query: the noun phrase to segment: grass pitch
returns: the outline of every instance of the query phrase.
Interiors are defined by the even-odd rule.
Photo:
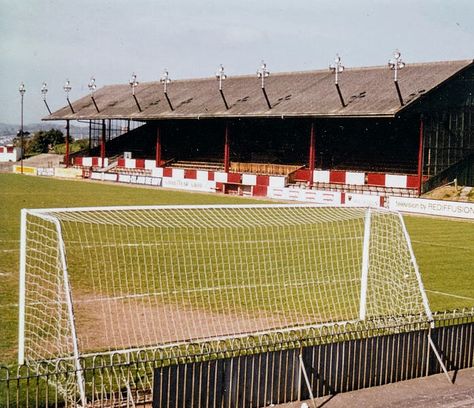
[[[248,203],[252,200],[218,195],[189,193],[148,188],[142,188],[77,181],[65,181],[0,173],[0,202],[2,206],[0,223],[0,362],[10,362],[15,360],[17,343],[19,224],[20,209],[25,208],[122,205],[199,204],[234,203]],[[474,266],[474,223],[424,217],[407,216],[405,218],[430,302],[433,311],[474,306],[474,281],[472,277]]]

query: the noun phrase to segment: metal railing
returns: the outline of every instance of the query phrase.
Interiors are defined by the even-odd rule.
[[[0,407],[71,407],[80,406],[78,379],[83,377],[88,407],[126,407],[149,406],[153,399],[155,407],[257,407],[309,398],[310,393],[316,397],[414,378],[441,372],[441,367],[428,344],[428,333],[432,338],[449,370],[456,370],[474,366],[474,308],[434,314],[435,324],[433,328],[425,323],[395,324],[391,326],[348,324],[320,328],[307,333],[306,337],[282,334],[277,342],[273,336],[271,343],[250,338],[237,340],[223,352],[215,343],[191,344],[186,347],[162,348],[81,358],[81,376],[70,359],[39,363],[16,367],[0,366]],[[302,364],[306,371],[308,384],[302,377]]]

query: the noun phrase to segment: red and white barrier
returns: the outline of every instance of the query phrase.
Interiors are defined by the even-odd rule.
[[[172,167],[156,167],[155,160],[133,159],[118,159],[118,167],[132,170],[143,169],[150,170],[151,176],[140,174],[130,175],[120,174],[117,181],[131,183],[155,185],[186,190],[211,192],[222,191],[244,195],[259,196],[287,200],[337,205],[344,204],[351,206],[365,206],[378,207],[384,205],[383,197],[376,195],[371,195],[293,188],[286,187],[288,183],[287,177],[228,172],[178,168]],[[403,188],[416,188],[418,181],[417,176],[356,172],[332,170],[315,170],[313,174],[313,181],[317,183],[330,183],[361,186],[366,185]],[[303,180],[309,177],[311,173],[307,170],[299,170],[295,177]],[[100,158],[82,158],[83,163],[95,165]],[[158,178],[161,182],[150,181]]]
[[[74,165],[78,166],[87,167],[102,167],[102,159],[99,157],[75,157],[74,160]],[[109,164],[109,160],[108,158],[104,158],[104,160],[103,167],[107,167]]]
[[[361,186],[365,185],[374,186],[400,188],[407,188],[412,189],[418,187],[418,175],[401,175],[395,174],[373,173],[356,172],[332,170],[315,170],[313,174],[313,182],[318,183],[324,183],[341,184]],[[304,176],[305,172],[300,172],[299,175]]]

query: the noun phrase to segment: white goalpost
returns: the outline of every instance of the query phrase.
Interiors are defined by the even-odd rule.
[[[347,322],[390,320],[397,323],[432,322],[431,313],[406,228],[400,214],[381,209],[295,205],[216,205],[212,206],[160,206],[22,210],[21,216],[19,330],[19,363],[71,359],[80,373],[79,357],[163,346],[264,335],[278,341],[278,333]]]

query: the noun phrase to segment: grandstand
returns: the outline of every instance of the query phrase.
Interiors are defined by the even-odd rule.
[[[474,65],[472,60],[408,64],[394,81],[392,71],[386,66],[346,69],[335,86],[333,74],[327,70],[271,74],[266,80],[265,93],[254,76],[228,77],[220,94],[215,78],[180,80],[170,83],[165,94],[161,82],[142,83],[132,92],[128,84],[106,86],[53,113],[43,120],[90,121],[89,149],[72,155],[66,154],[66,164],[84,169],[84,176],[102,180],[139,183],[160,186],[243,195],[287,198],[302,197],[306,201],[317,201],[315,191],[326,192],[325,202],[337,204],[347,200],[347,195],[367,194],[380,197],[380,203],[387,196],[418,196],[428,189],[444,183],[453,175],[453,168],[467,179],[460,183],[472,184],[472,157],[474,149]]]

